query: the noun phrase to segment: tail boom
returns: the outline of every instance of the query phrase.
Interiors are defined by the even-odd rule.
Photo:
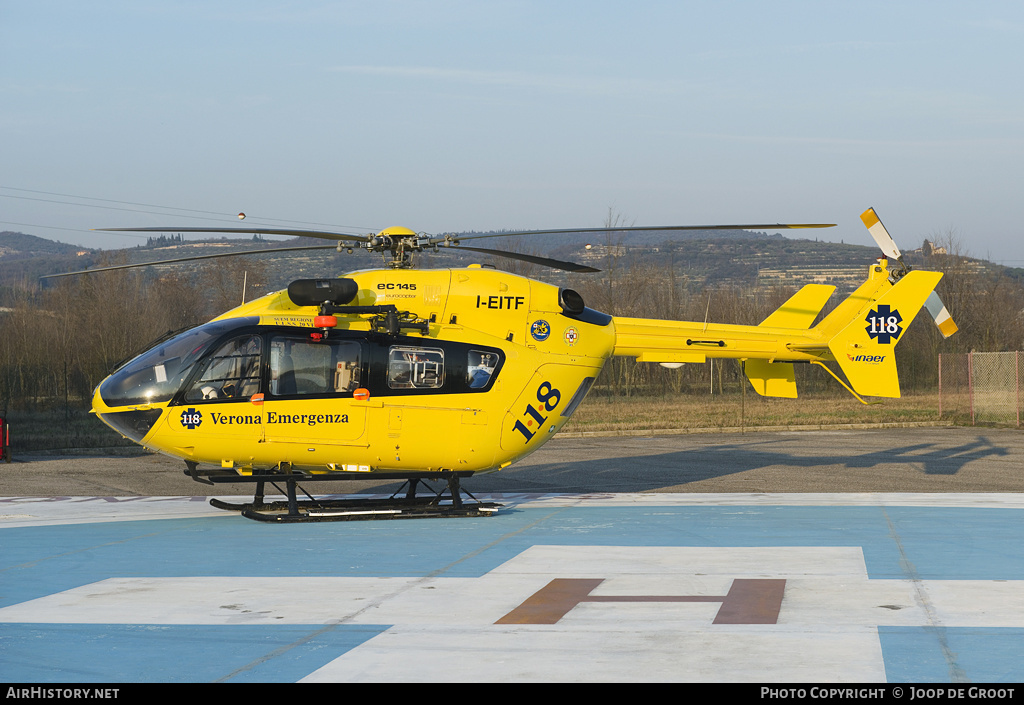
[[[758,326],[749,326],[617,317],[613,319],[616,337],[613,355],[635,356],[639,362],[676,363],[701,363],[713,358],[731,358],[746,361],[745,372],[755,390],[763,396],[797,397],[793,362],[837,362],[855,392],[867,396],[900,397],[894,351],[895,345],[943,276],[936,272],[912,271],[892,283],[884,261],[872,266],[868,280],[816,326],[809,328],[834,288],[809,284]]]

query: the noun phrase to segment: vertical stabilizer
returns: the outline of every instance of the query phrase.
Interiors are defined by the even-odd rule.
[[[943,275],[937,272],[913,271],[907,274],[886,292],[859,311],[848,325],[829,339],[828,347],[855,391],[866,396],[898,398],[900,393],[894,348]]]

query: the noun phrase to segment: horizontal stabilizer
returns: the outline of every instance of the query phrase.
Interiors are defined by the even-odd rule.
[[[806,329],[810,327],[835,290],[834,286],[811,284],[803,287],[780,307],[766,318],[759,327],[767,327],[797,329]]]

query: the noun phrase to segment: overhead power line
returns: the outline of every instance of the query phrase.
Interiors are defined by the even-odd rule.
[[[172,211],[176,213],[175,217],[186,218],[194,220],[217,220],[225,222],[237,222],[237,214],[154,204],[110,199],[0,185],[0,190],[15,191],[21,193],[77,199],[76,201],[69,201],[0,193],[0,197],[15,199],[128,212],[144,213],[156,215],[171,215],[161,211]],[[353,229],[371,231],[376,229],[358,226],[258,217],[249,218],[249,222],[270,224],[279,223],[314,226],[341,229]],[[138,208],[127,208],[101,204],[117,204],[121,206],[135,206]],[[51,227],[53,226],[32,225],[31,227]],[[94,201],[98,203],[84,203],[78,201]],[[200,214],[202,215],[181,215],[186,213]],[[67,228],[53,228],[58,229],[75,230]],[[141,210],[154,208],[159,210]]]

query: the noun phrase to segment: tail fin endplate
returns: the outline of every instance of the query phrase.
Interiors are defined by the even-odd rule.
[[[768,328],[808,329],[819,314],[835,290],[834,286],[814,284],[806,285],[763,321],[759,327]],[[798,396],[793,363],[786,362],[773,362],[763,359],[752,358],[745,361],[743,368],[745,374],[758,395],[769,397],[794,398]]]

